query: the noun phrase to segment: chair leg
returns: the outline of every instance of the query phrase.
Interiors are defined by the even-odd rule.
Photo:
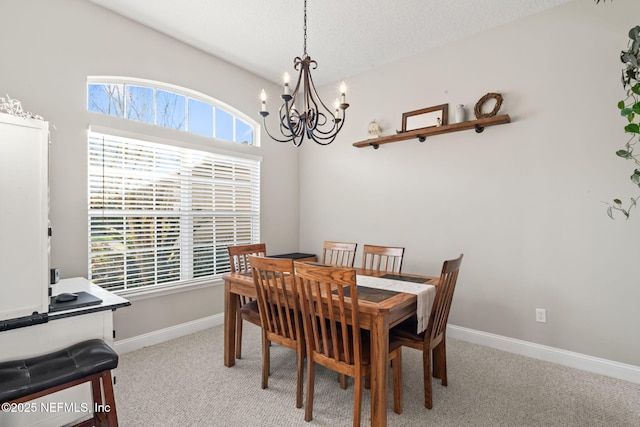
[[[400,414],[401,414],[403,409],[402,406],[402,357],[401,346],[396,350],[396,354],[391,362],[392,366],[393,387],[394,403],[394,412]]]
[[[307,397],[305,409],[305,421],[308,422],[312,420],[313,404],[314,387],[315,375],[315,364],[309,355],[307,358]]]
[[[103,408],[101,381],[105,380],[99,375],[95,375],[91,381],[91,385],[93,401],[93,423],[98,426],[106,425],[107,421],[106,412],[98,412],[97,408]]]
[[[440,362],[439,355],[437,349],[439,347],[437,347],[432,350],[431,349],[432,361],[432,377],[435,378],[440,378]]]
[[[270,372],[270,342],[267,338],[263,336],[262,343],[262,385],[262,389],[268,388],[268,379]]]
[[[432,372],[431,359],[431,351],[422,351],[423,357],[423,368],[424,384],[425,406],[426,408],[431,409],[432,407],[432,391],[431,376]]]
[[[297,368],[296,403],[296,408],[302,408],[303,402],[303,388],[304,366],[304,358],[298,351],[297,356]]]
[[[111,372],[107,371],[102,374],[102,385],[104,390],[105,400],[105,410],[108,406],[108,412],[106,412],[107,418],[107,426],[112,427],[117,427],[118,425],[115,397],[114,393]]]
[[[354,406],[353,423],[353,427],[359,427],[361,418],[362,396],[362,388],[363,378],[357,374],[354,380]]]
[[[444,338],[441,343],[433,350],[434,366],[434,377],[436,368],[437,368],[438,372],[438,378],[440,378],[442,386],[447,386],[447,378],[446,355],[446,346]],[[438,361],[436,366],[435,360]]]
[[[343,389],[347,389],[348,384],[348,380],[346,375],[344,374],[338,374],[339,384],[340,382],[340,387]]]
[[[96,378],[91,381],[92,392],[94,405],[95,404],[101,405],[102,403],[102,390],[100,380],[100,378]]]
[[[243,320],[239,312],[237,312],[236,323],[236,334],[235,341],[236,345],[235,350],[235,359],[241,359],[242,341],[242,332]],[[238,310],[240,305],[238,302]]]

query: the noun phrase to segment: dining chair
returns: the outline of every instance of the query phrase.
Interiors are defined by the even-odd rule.
[[[322,263],[339,266],[354,267],[355,255],[357,247],[357,243],[349,243],[341,242],[325,241],[323,245],[323,252]],[[347,379],[345,375],[339,373],[338,378],[342,389],[347,389]]]
[[[422,351],[424,384],[425,407],[432,409],[432,390],[431,377],[432,373],[435,378],[440,378],[442,386],[447,386],[446,351],[446,327],[463,254],[460,254],[459,258],[444,261],[429,319],[426,330],[418,334],[415,319],[409,319],[390,330],[390,337],[400,342],[402,346],[406,346]]]
[[[296,287],[293,260],[284,258],[274,258],[249,256],[254,284],[256,288],[259,313],[262,325],[262,389],[268,388],[268,379],[270,371],[270,344],[273,342],[292,349],[296,350],[297,364],[296,408],[301,408],[303,399],[303,363],[305,354],[304,335],[300,317],[299,302]]]
[[[248,256],[266,256],[266,243],[258,243],[245,245],[229,246],[228,249],[231,272],[246,273],[250,272],[251,266]],[[235,358],[241,359],[243,320],[248,321],[258,326],[261,326],[257,303],[251,298],[243,295],[239,295],[239,305],[236,320],[236,351]]]
[[[401,272],[403,258],[405,247],[395,247],[385,246],[369,245],[365,244],[363,247],[363,259],[362,268],[372,270],[397,273]]]
[[[335,371],[354,378],[354,402],[353,427],[360,426],[363,380],[371,374],[370,355],[370,337],[368,331],[361,331],[360,326],[359,303],[355,269],[335,266],[323,266],[294,262],[305,336],[307,364],[307,393],[305,411],[305,421],[312,421],[315,374],[315,363]],[[401,343],[391,341],[389,345],[389,358],[392,364],[394,399],[394,412],[402,413],[401,358]]]
[[[323,247],[322,264],[329,264],[338,266],[353,267],[356,253],[357,243],[348,243],[340,242],[324,241]]]

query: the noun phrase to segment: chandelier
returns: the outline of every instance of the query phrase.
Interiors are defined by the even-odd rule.
[[[296,146],[300,146],[305,137],[321,145],[327,145],[333,142],[344,124],[345,120],[345,110],[350,106],[345,102],[346,87],[343,81],[340,88],[340,100],[336,99],[333,111],[328,108],[319,96],[312,79],[311,70],[317,68],[317,62],[311,59],[307,53],[307,1],[304,0],[304,51],[303,56],[294,58],[294,68],[298,73],[298,80],[294,89],[290,93],[289,82],[289,75],[285,72],[283,78],[283,92],[281,96],[283,102],[278,111],[279,130],[282,136],[277,138],[270,133],[266,124],[266,118],[269,114],[266,105],[266,93],[264,88],[261,93],[261,112],[266,132],[274,140],[285,143],[292,142]]]

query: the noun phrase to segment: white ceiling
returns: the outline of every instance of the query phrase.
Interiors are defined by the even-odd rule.
[[[399,59],[409,57],[476,33],[570,1],[562,0],[308,0],[307,27],[307,53],[318,62],[318,69],[312,74],[317,85],[333,82]],[[293,58],[303,54],[303,0],[88,0],[94,3],[225,60],[274,82],[280,82],[283,71],[292,71]]]

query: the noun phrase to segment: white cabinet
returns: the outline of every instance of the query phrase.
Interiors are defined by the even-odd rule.
[[[48,290],[49,286],[48,199],[48,148],[49,138],[48,123],[42,120],[28,119],[0,113],[0,295],[0,321],[4,320],[28,316],[34,313],[47,313],[49,304]]]
[[[102,304],[69,310],[50,313],[47,323],[3,331],[0,331],[0,362],[39,356],[60,350],[76,343],[89,339],[98,338],[113,347],[113,310],[131,305],[127,300],[90,283],[86,278],[70,278],[61,280],[54,288],[54,293],[73,292],[88,292],[102,300]],[[87,383],[40,398],[32,401],[34,411],[14,413],[0,411],[0,427],[55,427],[69,424],[89,415],[81,408],[91,408],[91,393]],[[65,407],[57,406],[61,404]]]

